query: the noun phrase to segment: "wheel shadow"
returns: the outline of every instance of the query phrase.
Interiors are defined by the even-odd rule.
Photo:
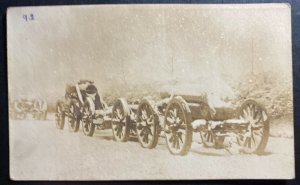
[[[189,151],[192,153],[194,153],[205,156],[214,156],[219,157],[228,156],[228,154],[223,154],[212,152],[204,152],[193,150]]]
[[[110,141],[113,141],[114,140],[113,136],[107,136],[95,135],[94,137],[98,139]]]
[[[267,151],[266,151],[262,153],[256,154],[255,153],[249,154],[243,152],[239,150],[234,152],[227,148],[222,148],[218,149],[214,148],[206,148],[202,146],[198,146],[196,150],[195,148],[190,149],[190,152],[205,156],[214,156],[218,157],[235,156],[255,156],[253,155],[260,156],[269,156],[273,154],[275,154],[271,152]]]
[[[244,155],[249,156],[253,155],[262,156],[269,156],[275,153],[268,151],[258,154],[247,154],[240,151],[237,152],[237,151],[234,152],[230,151],[230,148],[222,148],[218,149],[214,148],[208,148],[204,147],[201,143],[193,142],[192,147],[189,152],[192,153],[199,155],[205,156],[224,157],[229,156]],[[113,134],[108,132],[101,133],[101,131],[97,131],[94,135],[95,138],[108,141],[113,141],[115,140]],[[159,137],[159,140],[157,145],[161,147],[165,146],[166,151],[167,149],[167,145],[165,141],[165,137]],[[139,143],[137,136],[133,136],[131,135],[128,140],[127,142],[130,142]]]
[[[260,154],[257,155],[261,156],[268,156],[274,154],[274,153],[267,151],[264,152]]]
[[[131,138],[130,136],[128,141],[133,142],[139,142],[137,137],[132,136]]]
[[[96,131],[93,137],[97,138],[98,139],[102,139],[110,141],[114,141],[115,140],[113,134],[106,133],[104,134],[106,135],[102,135],[105,133],[101,133],[101,131],[97,131],[97,133]],[[139,142],[137,137],[135,136],[129,136],[128,141],[129,142]]]
[[[96,130],[93,136],[94,137],[97,139],[110,141],[114,140],[113,135],[108,133],[102,132],[98,130]]]

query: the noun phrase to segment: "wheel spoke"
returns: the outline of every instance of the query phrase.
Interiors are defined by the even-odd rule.
[[[150,121],[147,121],[147,125],[152,126],[154,125],[154,120]]]
[[[249,141],[249,137],[246,137],[244,141],[244,147],[248,147],[249,143],[248,145]]]
[[[254,112],[255,112],[253,118],[255,119],[260,119],[261,115],[261,111],[260,108],[259,108],[255,106],[255,108],[256,108]],[[259,118],[258,117],[259,115]]]
[[[116,126],[115,128],[114,126],[114,131],[117,132],[118,128],[118,126]]]
[[[213,143],[214,142],[214,138],[212,133],[210,133],[210,142]]]
[[[253,131],[254,134],[260,137],[264,136],[263,135],[263,130],[261,129],[259,130],[257,130]]]
[[[167,122],[168,125],[173,124],[174,124],[175,121],[174,118],[168,117],[166,118]]]
[[[187,126],[183,121],[182,124],[181,123],[178,127],[178,129],[181,129],[186,130],[187,128]]]
[[[209,131],[207,137],[206,141],[209,142],[210,142],[210,139],[211,135]]]
[[[253,133],[251,136],[252,142],[253,140],[254,146],[256,144],[255,139]]]
[[[144,121],[147,121],[148,123],[153,122],[154,122],[154,120],[153,115],[149,115],[151,116]]]
[[[149,135],[147,131],[145,129],[144,131],[143,138],[143,142],[148,144],[148,140],[149,138],[148,137]]]
[[[182,132],[178,132],[178,135],[179,139],[183,145]]]
[[[176,142],[177,139],[175,135],[174,134],[172,141],[172,147],[175,148]]]
[[[174,135],[171,135],[168,141],[171,143],[172,143],[174,139]]]
[[[151,128],[148,128],[148,131],[151,136],[153,136],[153,133]],[[154,128],[153,127],[153,129],[154,129]]]
[[[267,121],[268,117],[265,111],[262,112],[263,121]]]
[[[145,129],[144,126],[141,130],[140,134],[139,135],[140,137],[141,135],[141,137],[145,135]]]
[[[180,149],[179,140],[178,135],[176,138],[176,149]]]
[[[171,135],[171,130],[168,125],[165,125],[165,129],[164,130],[165,134],[169,135],[170,133]]]
[[[246,138],[248,139],[248,148],[252,149],[251,148],[251,137]]]

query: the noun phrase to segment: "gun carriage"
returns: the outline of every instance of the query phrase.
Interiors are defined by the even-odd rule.
[[[133,108],[129,106],[125,102],[119,103],[121,110],[121,115],[125,114],[122,130],[117,130],[122,137],[121,141],[125,141],[129,134],[130,129],[135,131],[142,147],[148,148],[152,148],[156,147],[159,135],[162,135],[165,139],[170,153],[176,155],[186,155],[191,146],[194,133],[199,133],[204,147],[213,147],[217,149],[221,148],[230,147],[234,141],[239,147],[241,152],[246,153],[254,153],[259,154],[263,153],[268,141],[269,133],[269,121],[266,109],[260,104],[253,100],[247,100],[237,107],[212,107],[205,96],[181,95],[172,95],[167,93],[162,95],[161,100],[155,101],[150,98],[145,98],[140,101],[139,105]],[[231,143],[225,142],[227,137],[231,138]],[[113,121],[113,125],[118,125],[119,123]],[[119,115],[118,108],[115,114]]]
[[[98,92],[87,93],[86,101],[79,101],[77,96],[72,98],[68,106],[60,100],[57,104],[56,117],[57,128],[63,129],[65,117],[68,117],[69,126],[73,132],[77,132],[81,121],[84,134],[91,137],[94,134],[95,128],[102,129],[112,129],[113,136],[116,141],[126,142],[132,134],[137,137],[142,147],[151,149],[156,147],[160,135],[164,136],[168,149],[172,155],[186,155],[189,151],[191,146],[194,133],[199,133],[204,147],[224,148],[229,146],[224,143],[227,137],[233,138],[234,142],[238,144],[242,152],[261,154],[266,147],[269,135],[269,121],[266,109],[260,104],[253,100],[247,100],[238,107],[225,107],[211,106],[205,95],[200,96],[179,94],[161,93],[161,100],[155,101],[149,97],[144,98],[138,103],[130,104],[123,98],[117,99],[112,106],[108,107],[104,101],[101,101],[102,106],[97,109],[95,103],[95,96]]]

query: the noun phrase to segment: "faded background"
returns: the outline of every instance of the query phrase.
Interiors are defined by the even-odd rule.
[[[194,153],[185,159],[173,158],[165,150],[141,151],[131,144],[117,145],[111,141],[101,141],[106,149],[94,153],[93,146],[86,150],[94,154],[86,156],[88,164],[76,160],[84,155],[83,147],[77,147],[79,142],[92,143],[84,138],[76,139],[72,136],[63,136],[51,129],[50,123],[45,125],[32,122],[10,125],[10,142],[13,142],[11,160],[12,171],[16,178],[27,179],[64,179],[139,178],[143,179],[202,178],[292,178],[294,171],[293,136],[292,69],[291,46],[291,22],[290,7],[285,4],[265,4],[253,5],[122,5],[39,7],[24,7],[9,9],[7,18],[8,62],[8,82],[10,98],[17,99],[22,97],[47,99],[50,112],[57,99],[63,97],[66,83],[74,83],[81,79],[92,79],[105,99],[109,104],[118,97],[125,97],[130,101],[149,95],[157,97],[158,92],[168,90],[182,90],[188,94],[196,94],[204,92],[214,93],[215,97],[223,99],[229,98],[234,105],[238,105],[247,98],[252,98],[262,103],[266,107],[271,119],[271,137],[266,156],[238,156],[228,157],[221,152],[221,157],[209,156]],[[106,152],[103,156],[111,155],[118,148],[110,146],[118,146],[125,152],[126,162],[132,166],[144,164],[148,157],[158,159],[150,166],[155,170],[150,172],[142,167],[132,171],[120,168],[126,172],[104,170],[102,177],[97,171],[101,166],[94,167],[96,161],[102,162],[98,152]],[[49,141],[48,137],[55,138],[71,137],[70,145],[60,145],[60,140]],[[66,148],[73,152],[70,157],[57,151]],[[191,165],[187,173],[180,173],[183,165]],[[41,149],[36,141],[40,141],[44,145],[48,143],[51,147]],[[219,166],[223,166],[222,173],[216,173],[216,159]],[[26,21],[23,16],[32,14],[35,19]],[[30,142],[21,141],[19,135],[26,137]],[[36,159],[46,159],[44,164],[37,163]],[[193,165],[206,161],[206,165],[195,166]],[[164,165],[158,160],[163,154]],[[91,145],[96,147],[100,144],[94,141]],[[33,149],[23,148],[29,144]],[[50,130],[45,135],[42,129]],[[104,166],[109,166],[110,161],[106,161]],[[80,174],[74,171],[78,166]],[[174,169],[180,167],[174,176]],[[198,171],[206,172],[199,176]],[[170,165],[175,159],[178,163]],[[66,164],[61,166],[63,160]],[[239,170],[242,165],[244,170]],[[120,177],[120,173],[126,175]],[[44,156],[50,154],[49,158]]]
[[[63,7],[17,8],[9,15],[8,34],[8,41],[9,91],[12,96],[37,96],[56,99],[64,93],[65,84],[75,82],[82,78],[93,79],[102,93],[107,93],[111,87],[120,88],[127,86],[156,83],[167,83],[171,81],[196,82],[200,83],[204,77],[213,82],[212,77],[218,79],[237,79],[241,80],[251,73],[257,75],[261,73],[272,78],[287,79],[291,84],[291,41],[290,12],[286,5],[276,6],[261,6],[251,5],[247,6],[231,5],[216,6],[212,5],[192,6],[180,6],[176,5],[160,6],[146,6],[134,5],[132,6],[83,6]],[[34,21],[26,21],[21,17],[25,14],[34,14]],[[215,90],[221,89],[215,86]]]

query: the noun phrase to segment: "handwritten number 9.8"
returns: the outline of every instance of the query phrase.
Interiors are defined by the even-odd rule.
[[[31,21],[33,21],[35,19],[34,14],[23,14],[23,18],[26,22]]]

